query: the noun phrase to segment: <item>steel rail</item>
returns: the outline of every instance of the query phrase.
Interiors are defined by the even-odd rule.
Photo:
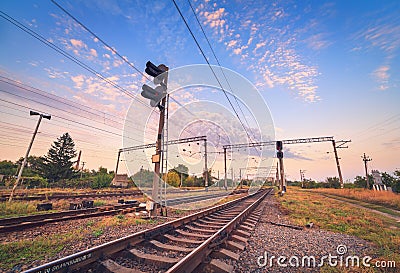
[[[29,216],[18,217],[12,218],[8,218],[0,220],[0,233],[18,231],[33,227],[42,226],[49,223],[53,223],[65,221],[69,220],[73,220],[96,217],[103,216],[113,215],[125,212],[123,211],[129,208],[136,208],[138,212],[141,208],[137,207],[137,205],[131,204],[123,204],[96,208],[92,208],[80,210],[62,211],[62,212],[42,214]],[[114,209],[106,210],[102,210],[102,209],[111,207]]]
[[[81,268],[97,261],[106,256],[109,256],[115,253],[123,250],[129,247],[150,239],[186,224],[220,210],[231,207],[251,197],[258,193],[253,193],[238,199],[233,200],[223,204],[209,208],[199,212],[156,226],[156,227],[138,232],[113,241],[108,242],[103,244],[65,257],[45,264],[25,271],[22,273],[40,273],[69,272]]]
[[[165,273],[185,273],[194,271],[206,258],[212,251],[215,246],[221,244],[225,240],[226,240],[231,233],[258,205],[272,190],[272,188],[264,193],[254,202],[243,211],[215,233],[190,253],[169,269]]]

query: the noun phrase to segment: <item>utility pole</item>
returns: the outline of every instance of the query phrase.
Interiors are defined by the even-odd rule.
[[[81,178],[82,180],[83,169],[85,166],[86,162],[83,162],[82,160],[82,165],[81,174]]]
[[[82,162],[82,165],[80,177],[82,179],[84,167],[86,162]]]
[[[142,181],[143,179],[143,166],[141,166],[140,171],[140,176],[139,185],[139,189],[140,191]]]
[[[205,156],[205,190],[208,191],[209,182],[208,179],[209,178],[208,175],[207,157],[207,139],[204,140]]]
[[[28,157],[33,144],[34,140],[39,128],[42,118],[44,118],[50,120],[51,118],[51,116],[49,115],[45,115],[34,111],[30,111],[30,114],[31,116],[35,115],[39,115],[39,117],[35,130],[33,134],[25,156],[21,166],[17,177],[16,182],[15,182],[9,198],[9,202],[11,202],[13,198],[13,196],[21,178],[22,174],[24,168],[27,163]]]
[[[366,185],[367,189],[369,189],[369,181],[368,177],[367,162],[371,161],[373,159],[368,158],[370,157],[365,155],[367,154],[363,153],[365,154],[361,157],[364,162],[365,168]]]
[[[226,155],[226,149],[224,146],[224,187],[226,191],[227,189],[227,164],[226,160],[227,162]]]
[[[304,181],[305,177],[304,176],[305,170],[300,170],[301,185],[302,189],[304,186]]]
[[[241,168],[239,168],[239,172],[240,186],[241,190],[242,189],[243,183],[242,184],[242,179]]]
[[[75,168],[77,170],[79,170],[79,168],[81,156],[82,151],[80,149],[78,156],[78,157]]]
[[[234,187],[234,170],[235,169],[231,168],[231,172],[232,184],[232,190]]]
[[[335,158],[338,171],[339,178],[340,182],[341,188],[344,188],[344,184],[341,171],[339,160],[340,158],[338,157],[337,150],[339,148],[348,148],[348,146],[346,146],[344,147],[343,145],[349,142],[351,142],[351,140],[341,141],[336,142],[341,144],[337,145],[336,144],[336,143],[334,139],[332,141],[332,146],[333,144]]]

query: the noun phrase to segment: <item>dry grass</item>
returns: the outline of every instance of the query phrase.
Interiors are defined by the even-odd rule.
[[[362,189],[317,189],[312,191],[330,194],[344,197],[362,201],[375,204],[387,206],[395,209],[400,210],[400,195],[389,191],[378,191]]]
[[[341,202],[329,199],[316,193],[305,192],[297,188],[290,188],[286,194],[282,197],[277,197],[281,204],[282,210],[288,214],[290,218],[294,223],[302,226],[309,222],[313,222],[317,227],[332,231],[352,235],[364,239],[373,243],[376,247],[376,251],[375,255],[379,257],[378,260],[384,260],[388,261],[392,260],[396,261],[396,265],[400,264],[400,224],[395,222],[395,220],[386,218],[380,215],[375,214],[365,210],[345,205]],[[322,272],[344,272],[342,271],[328,271]],[[355,271],[358,272],[375,272],[373,271]]]

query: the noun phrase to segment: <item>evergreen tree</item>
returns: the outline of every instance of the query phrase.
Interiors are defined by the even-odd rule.
[[[45,177],[51,181],[58,181],[62,179],[69,179],[74,175],[74,171],[72,167],[74,162],[72,160],[76,155],[75,145],[72,139],[68,133],[64,133],[61,137],[57,138],[57,139],[52,145],[44,159],[43,173]]]

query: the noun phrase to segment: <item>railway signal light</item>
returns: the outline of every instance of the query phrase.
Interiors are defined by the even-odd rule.
[[[161,110],[165,107],[160,103],[167,93],[167,79],[168,75],[167,74],[168,68],[163,64],[156,66],[152,62],[148,61],[146,64],[145,72],[150,76],[154,77],[153,83],[157,86],[153,88],[146,84],[143,85],[141,95],[146,98],[150,100],[150,104],[153,108],[157,106]]]
[[[283,149],[283,145],[282,141],[276,141],[276,148],[279,152],[280,151]]]
[[[283,149],[283,145],[282,141],[276,141],[277,157],[278,158],[280,159],[283,158],[283,154],[282,149]]]

